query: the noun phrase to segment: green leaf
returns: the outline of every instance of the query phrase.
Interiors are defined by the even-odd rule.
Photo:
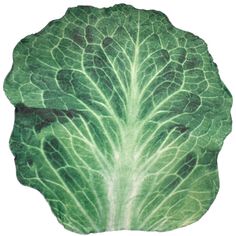
[[[217,167],[217,156],[225,138],[231,129],[230,111],[232,100],[230,93],[219,78],[218,71],[204,41],[191,33],[175,28],[163,13],[156,11],[139,10],[127,5],[122,4],[102,9],[81,6],[69,9],[63,17],[48,24],[43,30],[20,41],[14,51],[14,64],[5,81],[4,88],[9,99],[16,107],[16,119],[10,142],[11,149],[16,158],[17,177],[21,183],[39,190],[46,198],[59,221],[68,229],[80,233],[84,233],[126,229],[139,230],[166,231],[187,225],[196,221],[207,211],[215,198],[219,187]]]

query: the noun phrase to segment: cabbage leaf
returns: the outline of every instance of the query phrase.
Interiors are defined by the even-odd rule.
[[[198,220],[208,209],[215,198],[219,188],[217,165],[217,157],[225,138],[231,129],[230,111],[232,100],[230,93],[220,79],[217,67],[208,51],[204,41],[191,33],[175,28],[163,13],[152,10],[140,10],[124,4],[120,4],[109,8],[99,9],[94,7],[82,6],[70,8],[62,18],[51,22],[40,32],[26,37],[19,42],[14,51],[14,61],[13,66],[4,83],[4,89],[10,101],[16,106],[14,128],[10,141],[10,146],[15,158],[18,179],[23,184],[39,190],[49,203],[53,212],[66,229],[79,233],[86,233],[125,229],[155,231],[165,231],[188,225]]]

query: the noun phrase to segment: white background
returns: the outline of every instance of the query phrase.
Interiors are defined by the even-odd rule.
[[[14,158],[9,149],[8,144],[9,137],[13,127],[14,109],[5,96],[2,90],[2,83],[12,64],[12,51],[17,42],[24,37],[40,30],[50,21],[61,17],[68,7],[79,5],[93,5],[99,7],[110,6],[121,1],[112,0],[87,1],[79,0],[40,0],[36,1],[28,0],[6,0],[0,2],[0,81],[1,85],[0,92],[0,148],[0,235],[5,236],[33,236],[51,235],[62,236],[69,236],[74,234],[64,229],[57,221],[53,215],[47,203],[39,192],[33,189],[20,185],[15,176],[15,171]],[[177,27],[191,32],[203,38],[208,44],[209,50],[218,66],[221,78],[234,96],[236,95],[236,18],[234,0],[158,0],[150,1],[134,0],[124,1],[122,2],[131,4],[138,8],[161,10],[167,15],[172,23]],[[209,211],[205,214],[201,220],[187,227],[165,233],[120,231],[116,232],[107,232],[99,235],[107,235],[111,236],[120,235],[152,235],[175,236],[226,235],[231,236],[236,234],[236,159],[235,155],[236,151],[236,133],[232,132],[227,138],[218,159],[221,186],[220,191],[215,201]],[[235,119],[236,113],[235,105],[232,110],[233,119]]]

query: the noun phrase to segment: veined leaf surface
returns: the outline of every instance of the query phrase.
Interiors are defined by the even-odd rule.
[[[231,96],[219,77],[217,68],[208,52],[205,42],[197,36],[174,27],[162,12],[140,10],[121,4],[110,8],[78,7],[70,8],[62,18],[48,24],[43,30],[20,41],[14,51],[14,64],[5,81],[4,88],[9,99],[16,107],[16,115],[14,128],[10,142],[11,149],[16,158],[17,176],[22,184],[36,188],[45,196],[58,220],[68,229],[76,232],[83,233],[125,229],[165,231],[184,226],[196,221],[207,211],[217,194],[219,185],[217,167],[217,156],[224,139],[231,130],[230,110],[232,101]]]

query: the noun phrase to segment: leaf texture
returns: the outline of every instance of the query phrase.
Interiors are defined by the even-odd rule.
[[[9,145],[15,157],[18,179],[23,184],[39,190],[50,204],[52,210],[58,219],[67,229],[80,233],[86,233],[125,229],[155,231],[166,231],[187,225],[196,221],[207,211],[215,198],[219,187],[217,167],[217,156],[225,138],[231,129],[230,111],[232,100],[230,93],[220,79],[216,67],[204,41],[191,33],[175,28],[163,13],[156,11],[139,10],[127,5],[121,4],[109,8],[99,9],[94,7],[82,6],[68,9],[64,17],[49,23],[43,30],[20,41],[14,51],[14,64],[5,81],[4,88],[9,99],[16,107],[14,128]]]

